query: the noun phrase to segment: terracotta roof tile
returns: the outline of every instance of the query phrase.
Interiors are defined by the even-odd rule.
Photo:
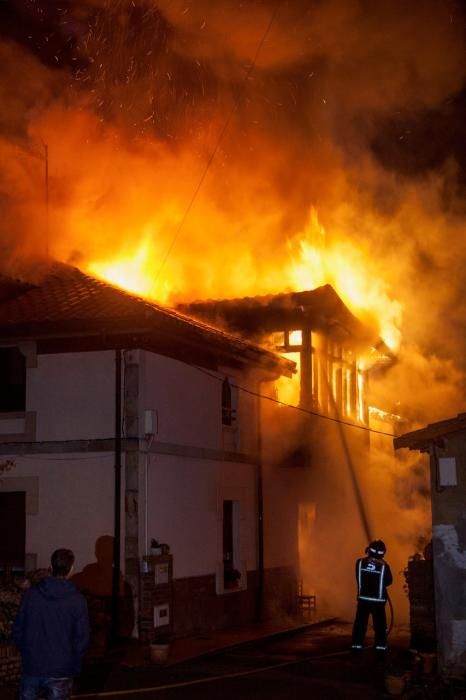
[[[14,332],[33,337],[46,331],[49,336],[72,324],[75,332],[81,331],[84,335],[90,324],[96,324],[105,332],[111,332],[116,327],[121,330],[123,324],[127,332],[134,330],[149,332],[157,331],[162,327],[170,334],[180,333],[196,342],[207,344],[258,362],[262,359],[281,367],[289,374],[294,364],[254,344],[212,327],[183,314],[127,292],[86,274],[77,268],[54,262],[40,281],[35,284],[26,284],[12,280],[0,279],[0,337],[10,335]]]

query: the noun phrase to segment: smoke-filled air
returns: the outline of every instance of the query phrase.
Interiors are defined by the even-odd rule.
[[[4,0],[0,6],[1,111],[0,116],[0,236],[2,272],[30,278],[40,275],[47,257],[64,261],[129,290],[168,305],[200,299],[237,297],[309,289],[329,282],[353,313],[376,329],[398,359],[371,387],[371,401],[418,427],[465,410],[466,243],[465,226],[466,153],[462,131],[466,114],[465,2],[456,0],[287,0],[69,0]],[[408,455],[388,465],[386,449],[361,478],[371,495],[370,509],[380,536],[405,560],[428,529],[427,502],[419,455]],[[374,505],[383,493],[383,513]],[[391,532],[381,532],[391,517]],[[395,522],[389,511],[403,513]]]

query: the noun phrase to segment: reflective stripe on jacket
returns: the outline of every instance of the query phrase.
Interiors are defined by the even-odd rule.
[[[356,575],[358,587],[358,599],[370,602],[385,602],[387,598],[387,594],[386,587],[392,583],[392,575],[389,565],[382,560],[375,559],[371,557],[367,557],[362,559],[358,559],[356,563]]]

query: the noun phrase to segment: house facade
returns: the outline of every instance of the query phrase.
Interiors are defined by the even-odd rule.
[[[0,511],[12,538],[0,547],[0,569],[19,572],[48,567],[51,551],[58,547],[73,548],[77,583],[99,598],[112,598],[112,612],[121,615],[121,632],[137,634],[143,560],[150,553],[152,540],[162,543],[172,559],[173,589],[168,615],[173,633],[178,636],[253,621],[263,611],[264,588],[262,513],[260,393],[279,376],[293,374],[294,364],[269,351],[117,289],[66,266],[56,265],[33,285],[4,280],[0,288]],[[282,610],[290,608],[294,571],[280,562],[276,575],[287,580],[269,579]],[[115,562],[122,575],[114,580]]]

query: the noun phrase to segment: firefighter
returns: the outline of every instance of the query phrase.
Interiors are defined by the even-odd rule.
[[[387,648],[387,626],[385,608],[388,595],[386,588],[392,584],[392,575],[390,567],[384,559],[386,547],[382,540],[373,540],[365,550],[367,556],[356,561],[356,577],[358,589],[357,596],[357,609],[352,634],[352,652],[362,651],[367,628],[369,616],[372,615],[372,620],[375,638],[375,650],[377,654],[383,656]]]

